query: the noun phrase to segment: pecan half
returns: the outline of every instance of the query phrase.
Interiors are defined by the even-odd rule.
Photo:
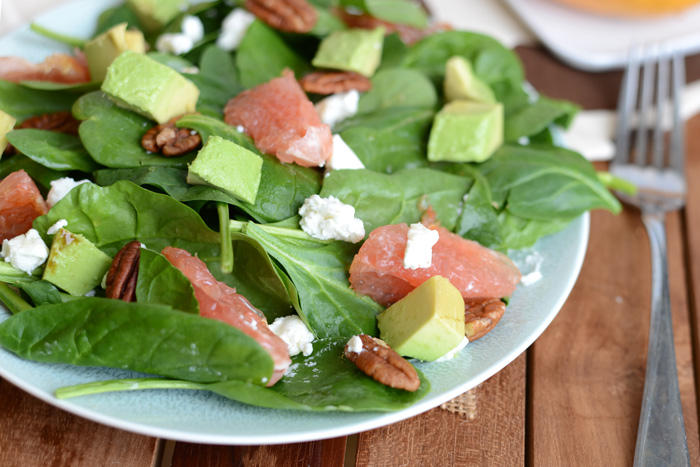
[[[318,71],[306,75],[298,81],[306,92],[326,95],[354,90],[361,92],[367,92],[373,87],[370,79],[358,73],[351,72]]]
[[[135,301],[135,290],[138,274],[140,255],[140,242],[136,241],[132,241],[124,246],[115,256],[106,278],[106,297],[131,302]]]
[[[390,387],[410,391],[416,391],[420,385],[420,380],[415,369],[411,364],[392,349],[383,341],[365,334],[358,335],[362,342],[362,351],[356,353],[346,344],[344,354],[351,361],[362,371],[380,383]]]
[[[72,113],[68,111],[59,111],[61,112],[49,113],[31,117],[25,120],[14,129],[38,129],[59,132],[76,135],[78,134],[78,128],[81,122],[73,117]],[[17,151],[13,146],[8,144],[3,154],[9,155],[13,154]]]
[[[499,298],[488,299],[465,303],[465,334],[470,342],[479,339],[492,330],[498,323],[504,314],[506,306]]]
[[[261,20],[270,26],[281,31],[297,33],[306,33],[311,31],[315,25],[318,18],[318,12],[305,0],[245,0],[245,8]]]
[[[161,153],[165,156],[169,157],[182,155],[195,149],[201,144],[201,137],[198,133],[186,128],[179,128],[175,125],[181,116],[173,118],[165,123],[157,125],[146,132],[141,141],[142,147],[148,151],[154,153]]]

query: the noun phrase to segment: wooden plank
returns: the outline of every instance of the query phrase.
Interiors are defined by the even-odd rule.
[[[4,467],[46,466],[59,467],[88,467],[112,465],[141,467],[153,465],[158,461],[158,439],[135,434],[98,424],[60,410],[35,398],[5,381],[0,381],[0,407],[2,407],[0,419],[0,464]]]
[[[476,388],[476,413],[474,419],[468,420],[463,416],[438,408],[399,423],[359,434],[356,466],[448,465],[491,466],[523,466],[525,456],[525,393],[526,359],[524,354],[500,372]]]
[[[344,462],[346,441],[346,437],[342,437],[322,441],[283,445],[255,446],[223,446],[185,443],[177,442],[173,455],[172,467],[209,466],[218,466],[222,465],[256,467],[286,467],[305,466],[342,467]]]
[[[583,269],[571,296],[556,319],[532,347],[530,391],[531,414],[528,423],[528,445],[529,459],[532,465],[632,465],[643,390],[649,323],[650,297],[650,256],[648,240],[637,211],[626,209],[618,218],[606,212],[593,212],[590,243]],[[667,222],[670,277],[676,352],[683,408],[692,459],[697,459],[700,452],[692,362],[689,319],[679,215],[672,215]]]

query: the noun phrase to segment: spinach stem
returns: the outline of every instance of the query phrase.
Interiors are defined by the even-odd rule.
[[[619,191],[630,195],[634,195],[637,191],[637,187],[632,183],[624,179],[617,177],[609,172],[601,171],[597,172],[597,176],[600,182],[609,189]]]
[[[132,379],[125,379],[102,381],[64,387],[57,389],[55,394],[58,399],[64,399],[82,396],[111,392],[152,389],[203,389],[199,384],[187,381],[158,378],[134,378]]]
[[[31,23],[30,28],[33,31],[43,36],[65,44],[74,47],[83,48],[87,41],[83,39],[73,37],[57,33],[41,26],[35,23]]]
[[[329,241],[319,240],[312,237],[302,230],[283,227],[279,227],[267,224],[255,224],[261,229],[270,234],[280,237],[292,238],[315,241],[318,242],[331,242]],[[245,233],[246,227],[249,222],[245,221],[230,220],[230,228],[232,231]]]
[[[230,234],[229,211],[229,206],[227,203],[219,202],[217,204],[217,208],[219,219],[219,227],[221,240],[221,272],[227,274],[231,273],[233,271],[234,263],[234,253]]]
[[[0,301],[4,303],[10,311],[14,314],[24,311],[32,307],[11,289],[7,284],[0,282]]]

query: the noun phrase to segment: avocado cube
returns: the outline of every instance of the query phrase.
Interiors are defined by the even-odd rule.
[[[148,32],[157,32],[187,9],[188,3],[184,0],[127,0],[127,5],[136,15],[144,29]]]
[[[474,73],[471,63],[463,57],[456,56],[449,59],[446,64],[446,71],[444,83],[444,89],[446,100],[449,102],[456,100],[467,100],[476,102],[491,103],[495,103],[496,99],[491,88]]]
[[[433,276],[383,312],[378,317],[378,325],[381,339],[402,356],[415,358],[425,361],[436,360],[458,346],[465,337],[465,308],[464,301],[458,289],[442,276]]]
[[[147,56],[133,51],[127,50],[120,54],[107,69],[107,73],[101,88],[118,105],[138,113],[159,123],[164,123],[174,117],[194,112],[199,95],[199,90],[193,83],[171,68],[158,62]]]
[[[107,68],[117,56],[128,49],[138,53],[145,54],[145,40],[142,32],[138,30],[127,30],[127,23],[121,23],[111,28],[104,33],[87,42],[84,48],[92,81],[103,81],[106,75]]]
[[[503,142],[503,107],[501,103],[481,103],[459,100],[448,103],[436,114],[429,137],[427,157],[429,161],[470,162],[482,162],[489,158],[493,153]]]
[[[377,69],[381,59],[385,30],[384,26],[372,30],[360,29],[350,29],[337,31],[323,39],[312,62],[314,67],[336,69],[356,72],[370,78]]]
[[[198,153],[196,157],[188,168],[187,183],[195,185],[206,185],[216,187],[233,196],[251,204],[255,202],[261,177],[262,158],[256,154],[230,141],[213,135]]]
[[[54,236],[43,275],[43,279],[62,289],[73,296],[82,296],[100,284],[103,277],[110,268],[112,259],[84,237],[62,228]]]
[[[10,115],[0,110],[0,159],[8,143],[7,136],[8,133],[13,130],[16,123],[16,119]]]

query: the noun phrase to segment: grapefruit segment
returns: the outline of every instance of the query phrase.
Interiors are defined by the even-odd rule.
[[[463,238],[439,226],[429,226],[439,232],[439,239],[432,249],[432,265],[426,268],[410,269],[403,268],[403,261],[409,228],[407,224],[395,224],[377,228],[372,231],[351,264],[349,280],[353,289],[362,294],[367,295],[383,306],[387,306],[398,301],[419,285],[431,277],[438,275],[445,277],[459,290],[465,300],[485,299],[495,297],[506,297],[511,295],[520,279],[520,272],[510,259],[503,254],[489,249],[475,242]]]
[[[34,219],[48,212],[48,207],[34,182],[24,170],[20,170],[7,175],[0,183],[0,242],[6,239],[13,238],[26,232],[31,228]]]
[[[205,263],[185,250],[172,247],[163,248],[162,254],[190,280],[195,290],[195,297],[199,303],[201,316],[221,321],[237,328],[258,342],[270,355],[274,364],[274,371],[266,386],[272,386],[283,376],[291,361],[287,344],[270,330],[264,315],[251,304],[246,298],[224,283],[217,281],[209,271]]]
[[[75,57],[60,53],[56,53],[48,57],[41,63],[35,64],[23,58],[17,57],[0,57],[0,78],[12,82],[18,82],[26,80],[55,82],[69,84],[86,83],[90,81],[90,76],[86,61],[83,55],[79,55]]]
[[[305,167],[322,166],[332,156],[332,137],[330,127],[321,122],[312,104],[296,80],[292,71],[286,69],[282,76],[243,92],[229,101],[224,110],[226,124],[234,126],[241,126],[248,135],[252,137],[257,148],[264,153],[276,155],[280,161],[288,163],[294,162]]]

